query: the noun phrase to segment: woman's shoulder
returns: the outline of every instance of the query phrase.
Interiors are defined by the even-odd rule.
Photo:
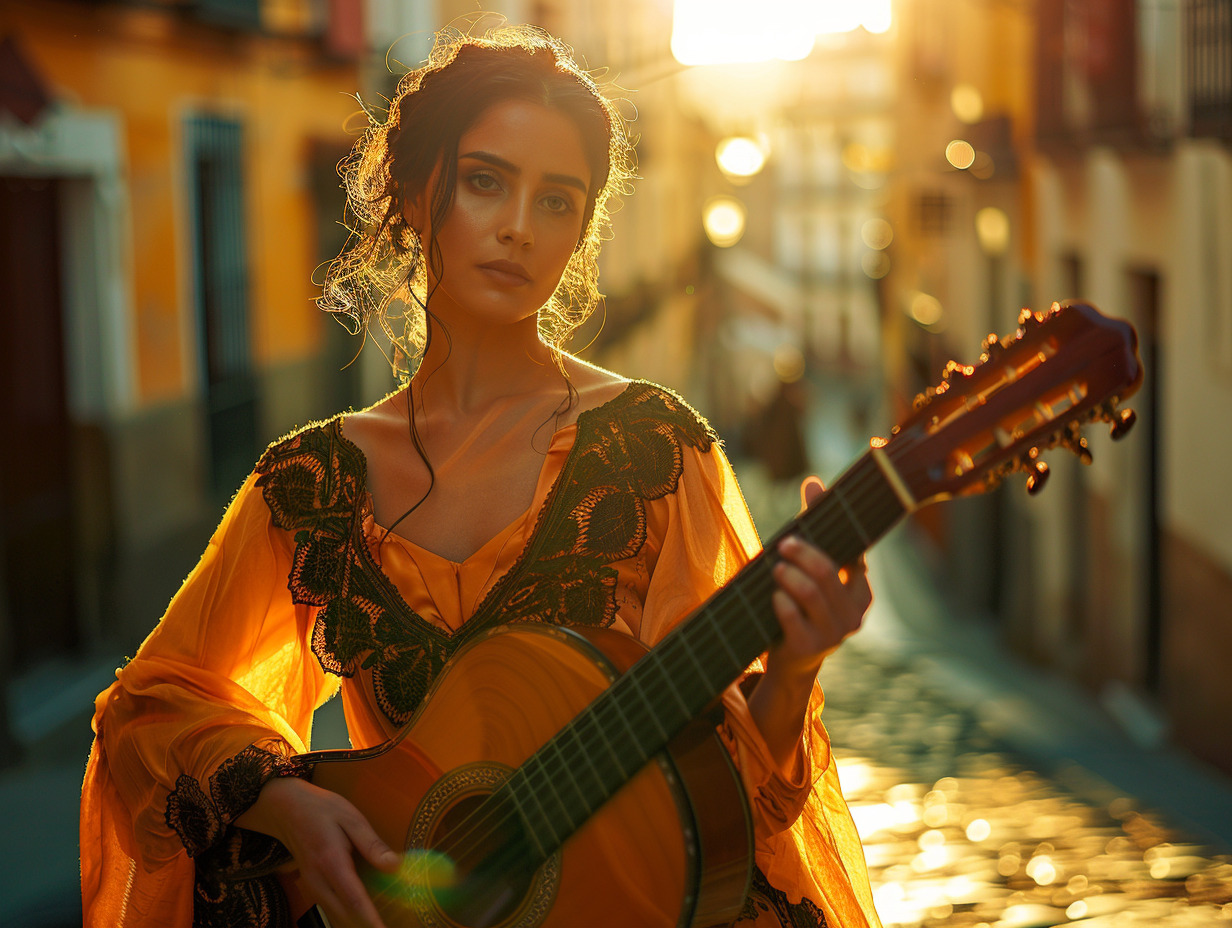
[[[680,438],[704,452],[717,438],[704,416],[675,391],[650,381],[629,379],[597,366],[569,356],[567,362],[575,362],[577,368],[567,369],[577,391],[579,400],[576,406],[579,416],[592,412],[592,419],[617,420],[624,429],[661,431],[663,426],[668,426]]]

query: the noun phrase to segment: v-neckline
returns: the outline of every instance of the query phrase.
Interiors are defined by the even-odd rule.
[[[574,429],[574,440],[540,506],[519,553],[509,568],[490,586],[468,618],[455,630],[444,628],[426,620],[413,609],[373,554],[364,535],[362,516],[353,527],[353,537],[364,561],[403,613],[425,631],[443,640],[456,641],[476,627],[476,622],[488,609],[495,593],[508,585],[508,580],[524,567],[545,522],[545,513],[555,504],[562,478],[568,471],[580,446],[578,441],[583,423],[626,400],[635,389],[650,386],[646,381],[630,380],[616,396],[578,414],[573,421],[554,432],[536,487],[535,499],[553,445],[558,437]],[[331,420],[332,433],[355,456],[359,466],[358,494],[361,514],[371,505],[371,495],[368,489],[368,461],[362,449],[345,435],[343,428],[344,415]],[[503,531],[470,555],[468,561],[476,556],[490,542],[504,533]],[[427,555],[455,564],[467,562],[451,562],[423,548]],[[535,506],[533,500],[521,518],[527,517]],[[414,546],[408,539],[396,536]]]
[[[526,520],[535,508],[535,503],[540,497],[540,491],[548,466],[559,440],[570,431],[574,431],[574,444],[576,444],[576,421],[557,430],[553,435],[538,472],[532,497],[527,507],[501,529],[482,543],[462,560],[452,559],[381,525],[375,518],[375,506],[373,497],[367,486],[367,460],[364,460],[364,485],[361,490],[362,501],[361,510],[365,515],[365,522],[371,517],[372,530],[383,538],[388,537],[412,550],[415,555],[421,554],[439,563],[451,566],[456,569],[463,569],[475,561],[499,540],[505,540]],[[550,486],[542,498],[547,498],[551,491]]]

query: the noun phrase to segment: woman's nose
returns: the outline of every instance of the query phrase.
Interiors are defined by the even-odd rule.
[[[533,203],[529,202],[529,198],[513,197],[507,201],[506,207],[501,216],[498,238],[502,243],[512,244],[517,247],[529,247],[533,242],[532,218],[533,212]]]

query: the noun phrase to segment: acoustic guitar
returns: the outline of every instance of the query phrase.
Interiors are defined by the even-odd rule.
[[[750,815],[737,772],[715,732],[717,696],[781,635],[769,606],[776,539],[791,531],[811,540],[839,564],[850,562],[908,514],[932,502],[987,491],[1013,471],[1027,471],[1027,490],[1037,493],[1049,472],[1039,453],[1060,444],[1090,459],[1080,428],[1091,420],[1107,420],[1118,438],[1132,426],[1134,413],[1116,407],[1141,384],[1142,374],[1133,327],[1076,301],[1037,314],[1023,309],[1015,336],[986,338],[979,364],[948,363],[941,383],[917,397],[914,412],[862,456],[728,584],[652,650],[617,632],[523,624],[497,629],[455,654],[412,721],[392,741],[371,749],[313,752],[314,783],[345,795],[364,813],[388,845],[408,850],[400,873],[391,877],[367,869],[363,876],[389,928],[494,928],[728,925],[737,917],[748,889],[753,859]],[[292,872],[284,880],[294,916],[307,926],[313,904]]]

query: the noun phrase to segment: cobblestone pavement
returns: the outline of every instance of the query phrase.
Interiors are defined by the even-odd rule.
[[[1031,770],[988,730],[976,712],[950,703],[909,661],[857,646],[853,640],[828,661],[822,673],[828,696],[825,714],[835,745],[842,783],[864,843],[879,912],[886,925],[1009,928],[1078,924],[1094,928],[1139,925],[1183,926],[1232,924],[1232,857],[1191,842],[1163,819],[1119,795],[1106,802],[1080,797],[1052,778]]]

